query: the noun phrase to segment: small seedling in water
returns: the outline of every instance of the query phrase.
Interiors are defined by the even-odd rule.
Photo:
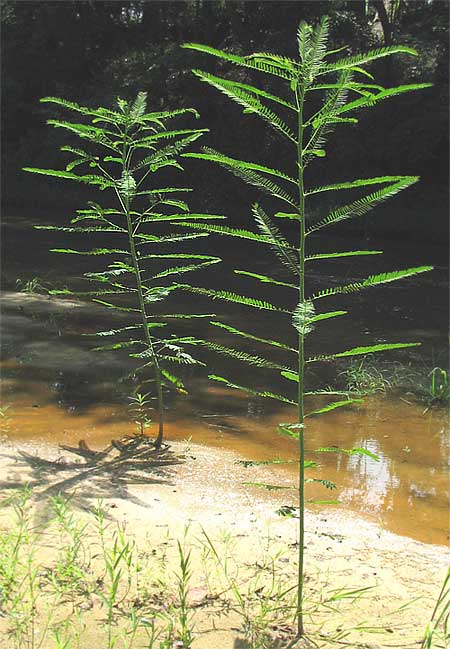
[[[137,392],[129,398],[130,402],[130,409],[137,427],[137,435],[144,436],[146,430],[151,424],[151,420],[148,415],[148,410],[151,403],[151,396],[149,392],[145,394]]]

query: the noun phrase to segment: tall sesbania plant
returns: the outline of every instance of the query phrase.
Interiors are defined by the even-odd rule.
[[[246,388],[227,378],[216,376],[210,377],[234,388],[297,405],[297,421],[281,425],[280,431],[298,440],[299,467],[299,563],[296,616],[299,636],[304,634],[303,616],[304,544],[305,467],[312,465],[305,460],[305,423],[308,417],[319,415],[355,402],[349,392],[339,399],[311,412],[305,412],[305,396],[327,393],[323,390],[312,392],[305,391],[305,374],[308,367],[317,362],[414,346],[420,343],[386,343],[355,347],[330,354],[307,357],[304,343],[317,323],[344,315],[347,311],[319,311],[318,306],[329,297],[358,291],[411,276],[432,269],[424,266],[370,275],[361,281],[328,288],[315,293],[307,292],[306,268],[323,260],[377,254],[381,251],[357,250],[337,252],[311,252],[307,243],[310,235],[348,219],[360,217],[417,181],[417,177],[399,175],[357,179],[320,186],[308,186],[305,181],[305,171],[316,158],[325,156],[325,143],[332,130],[338,125],[356,123],[358,112],[396,95],[426,87],[431,84],[414,84],[385,88],[375,83],[374,77],[362,67],[377,59],[397,54],[417,55],[410,47],[392,46],[344,58],[335,55],[342,50],[327,51],[328,20],[324,17],[314,29],[303,21],[298,28],[298,57],[294,59],[271,53],[257,53],[246,56],[237,56],[203,45],[190,43],[183,46],[265,75],[267,79],[275,79],[286,86],[281,96],[263,88],[196,70],[194,74],[242,106],[245,112],[259,116],[292,147],[292,174],[257,163],[234,159],[207,147],[200,153],[183,154],[217,163],[281,204],[282,208],[274,214],[275,221],[296,226],[296,238],[283,233],[259,203],[251,208],[258,231],[239,229],[213,224],[179,223],[199,231],[246,239],[268,245],[292,276],[284,282],[246,270],[234,270],[260,282],[283,286],[293,291],[289,308],[233,293],[185,286],[187,290],[225,300],[290,316],[296,335],[297,344],[293,348],[282,341],[263,339],[248,331],[241,331],[220,322],[212,323],[236,335],[283,350],[291,354],[290,365],[284,367],[267,359],[220,345],[212,345],[217,351],[253,365],[278,370],[285,379],[297,385],[295,401],[283,394]],[[368,193],[341,206],[315,220],[308,215],[307,199],[315,195],[368,188]]]
[[[172,278],[216,264],[221,259],[209,255],[172,252],[172,245],[209,234],[176,231],[165,233],[164,227],[179,220],[191,224],[198,221],[225,218],[219,215],[191,213],[186,202],[179,198],[192,189],[180,187],[160,187],[152,180],[161,168],[182,169],[178,159],[180,153],[208,129],[167,128],[167,122],[186,113],[198,114],[194,109],[183,109],[148,113],[146,93],[140,92],[133,103],[118,98],[116,111],[104,108],[90,109],[62,99],[47,97],[40,101],[54,104],[82,116],[83,123],[49,119],[48,123],[77,136],[85,143],[84,147],[63,146],[62,150],[74,156],[64,171],[49,169],[25,168],[30,172],[83,183],[105,191],[110,197],[107,207],[91,201],[86,209],[78,210],[69,227],[36,226],[45,229],[101,237],[101,247],[81,250],[69,249],[53,249],[58,253],[106,257],[108,261],[104,270],[84,273],[84,278],[95,285],[92,291],[74,293],[69,290],[52,290],[51,294],[89,297],[106,307],[129,315],[132,320],[127,326],[97,332],[95,336],[111,338],[114,342],[95,348],[99,350],[130,350],[130,355],[143,363],[134,371],[142,378],[141,383],[154,382],[159,422],[155,445],[160,447],[164,433],[164,392],[165,388],[185,392],[183,382],[169,369],[175,364],[191,364],[200,363],[184,347],[197,344],[195,337],[166,334],[167,319],[209,317],[210,314],[171,313],[157,316],[152,311],[152,306],[166,298],[180,286]],[[112,248],[107,242],[114,237],[118,243]],[[152,373],[151,379],[145,378],[147,369]]]

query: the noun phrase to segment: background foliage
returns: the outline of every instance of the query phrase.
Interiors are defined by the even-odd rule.
[[[81,189],[46,187],[20,171],[23,165],[58,166],[59,133],[51,133],[45,124],[49,110],[37,101],[44,95],[63,96],[83,104],[111,105],[118,94],[130,99],[140,90],[148,91],[150,111],[181,105],[196,107],[202,115],[202,125],[212,129],[206,143],[226,153],[238,151],[242,160],[258,147],[262,163],[267,157],[273,135],[254,119],[247,122],[237,106],[224,113],[214,98],[214,90],[194,82],[189,70],[199,65],[200,55],[180,49],[181,42],[207,40],[211,45],[240,53],[252,51],[278,51],[290,56],[295,27],[302,18],[313,23],[324,13],[331,17],[331,45],[349,44],[352,52],[398,42],[417,48],[423,54],[413,66],[383,61],[373,67],[381,84],[394,85],[408,82],[433,81],[434,88],[386,103],[360,120],[370,120],[370,126],[361,123],[360,130],[350,126],[335,137],[327,159],[316,166],[321,185],[337,168],[343,177],[356,177],[362,164],[369,175],[402,173],[422,176],[422,182],[369,223],[369,233],[406,234],[421,239],[425,236],[440,241],[447,235],[448,193],[448,0],[351,0],[322,0],[246,2],[217,0],[136,1],[68,0],[63,2],[2,0],[1,7],[2,47],[2,156],[4,209],[38,208],[38,212],[59,211],[64,219],[68,208],[79,204]],[[238,180],[228,179],[225,172],[213,168],[203,172],[207,177],[197,178],[198,165],[187,165],[188,183],[203,187],[202,210],[225,203],[232,220],[241,221],[249,201],[259,198],[255,191],[243,192]],[[211,61],[208,71],[222,73],[220,61]],[[280,167],[285,162],[285,151],[279,147]],[[250,81],[247,70],[243,70],[240,81]],[[385,138],[386,125],[390,124],[389,143]],[[395,208],[396,219],[389,218]]]

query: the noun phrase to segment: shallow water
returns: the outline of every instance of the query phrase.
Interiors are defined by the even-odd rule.
[[[6,272],[2,302],[2,402],[9,407],[3,420],[4,433],[11,439],[76,444],[81,439],[96,447],[135,430],[127,405],[130,383],[122,378],[134,368],[128,356],[92,352],[93,340],[83,335],[125,320],[99,307],[13,292],[15,278],[38,276],[50,282],[79,275],[85,262],[65,256],[49,256],[46,249],[54,243],[43,239],[42,232],[31,235],[26,220],[3,221],[7,249],[2,261]],[[448,465],[450,438],[447,412],[435,408],[424,413],[425,406],[404,393],[395,397],[373,396],[351,409],[342,409],[310,421],[307,431],[307,447],[311,451],[322,446],[363,447],[377,455],[379,459],[332,453],[311,454],[322,465],[308,475],[336,482],[337,490],[331,492],[316,484],[308,484],[308,498],[340,499],[340,506],[365,515],[393,531],[430,543],[446,543],[449,528],[448,507],[449,492]],[[438,264],[437,272],[347,301],[352,310],[351,327],[346,318],[335,319],[331,327],[324,324],[314,335],[310,353],[334,351],[374,341],[423,340],[423,347],[410,354],[400,353],[394,357],[417,372],[424,363],[446,365],[447,277],[441,248],[418,251],[414,246],[396,246],[394,251],[370,264],[369,272],[364,264],[326,265],[326,274],[316,272],[309,277],[310,286],[346,282],[376,271],[429,263]],[[247,459],[295,458],[295,443],[275,433],[279,421],[294,421],[293,408],[220,387],[207,380],[205,371],[188,371],[184,375],[193,396],[172,396],[168,402],[167,439],[192,438],[192,442],[233,449]],[[270,338],[289,334],[289,323],[271,319],[265,313],[238,308],[231,312],[228,304],[213,303],[216,319]],[[277,392],[283,380],[260,370],[251,371],[223,357],[205,355],[210,372],[237,378],[238,383],[255,386],[255,381]],[[314,367],[310,385],[322,387],[336,380],[338,369]],[[211,311],[211,305],[184,295],[174,303],[175,310]],[[226,342],[221,330],[207,326],[207,319],[196,321],[194,335],[214,337],[217,342]],[[362,245],[335,239],[328,241],[326,249],[379,248],[380,242]],[[272,274],[270,258],[252,258],[256,272]],[[250,294],[256,286],[234,278],[233,290]],[[247,267],[246,250],[234,248],[235,267]],[[216,270],[193,284],[220,281]],[[261,298],[271,300],[275,295],[262,284]],[[263,353],[257,346],[247,345],[242,348],[252,353]],[[16,245],[25,233],[25,247]],[[280,471],[295,472],[290,464]],[[186,322],[181,328],[192,333]],[[248,468],[249,482],[253,472]]]

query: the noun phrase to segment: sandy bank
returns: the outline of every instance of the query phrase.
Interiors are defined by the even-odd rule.
[[[269,555],[281,583],[295,582],[297,522],[281,517],[274,512],[290,501],[289,491],[268,492],[241,484],[249,480],[289,485],[288,478],[278,471],[263,467],[253,468],[251,474],[235,461],[239,458],[231,452],[175,442],[160,462],[142,464],[137,457],[122,464],[116,449],[106,456],[91,456],[81,449],[79,455],[50,446],[4,442],[0,448],[0,467],[4,497],[15,487],[30,483],[38,517],[46,516],[47,497],[61,493],[71,497],[73,506],[84,515],[101,498],[111,517],[122,524],[141,547],[158,548],[165,544],[165,570],[169,573],[174,570],[176,539],[182,538],[188,525],[186,542],[196,548],[206,544],[203,529],[221,552],[225,544],[232,549],[234,565],[242,567],[237,580],[251,588],[259,582],[252,580]],[[317,513],[307,512],[306,553],[307,598],[314,603],[341,589],[371,588],[350,605],[344,600],[319,612],[307,623],[320,647],[333,646],[326,641],[341,628],[361,626],[342,639],[342,647],[417,647],[443,581],[449,556],[445,547],[422,544],[405,537],[397,536],[345,511],[327,508]],[[227,614],[217,612],[218,601],[207,597],[208,587],[204,572],[195,564],[190,586],[191,597],[196,601],[195,620],[197,634],[193,647],[197,649],[237,649],[251,646],[243,641],[242,622],[232,605]],[[381,634],[369,632],[368,628],[385,630]]]

